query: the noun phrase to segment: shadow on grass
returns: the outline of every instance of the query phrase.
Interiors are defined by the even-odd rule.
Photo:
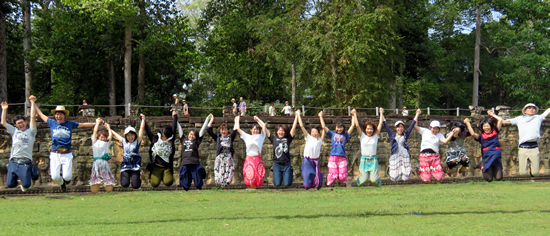
[[[136,224],[152,224],[182,222],[198,222],[212,220],[254,220],[275,219],[279,220],[284,219],[314,219],[326,217],[340,217],[355,218],[362,217],[367,218],[372,217],[395,216],[406,216],[410,215],[421,216],[434,216],[476,214],[474,215],[497,214],[514,214],[531,212],[529,213],[550,213],[550,210],[517,210],[513,211],[499,210],[494,211],[492,210],[485,211],[476,211],[452,212],[448,211],[440,212],[426,212],[390,213],[379,213],[372,211],[344,214],[329,214],[307,215],[295,215],[291,216],[287,215],[263,216],[223,217],[215,217],[201,218],[181,219],[159,220],[129,221],[123,222],[102,222],[94,223],[94,225],[113,225]],[[75,226],[90,223],[71,222],[73,223],[62,224],[58,224],[55,226]]]

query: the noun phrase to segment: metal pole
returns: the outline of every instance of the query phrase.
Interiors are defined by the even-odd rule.
[[[398,108],[395,109],[395,114],[399,114]]]
[[[267,105],[264,105],[264,112],[267,113]],[[269,114],[268,113],[268,115],[269,115]]]
[[[376,115],[378,118],[379,114],[379,107],[376,107]]]
[[[430,115],[430,107],[427,107],[427,114]]]
[[[305,115],[305,107],[306,106],[302,105],[302,115],[306,116]]]
[[[456,110],[457,114],[457,117],[460,116],[460,109],[458,106]]]
[[[351,110],[349,105],[348,108],[348,116],[351,116]]]
[[[24,105],[24,113],[25,117],[29,116],[27,107],[27,103],[25,100]]]

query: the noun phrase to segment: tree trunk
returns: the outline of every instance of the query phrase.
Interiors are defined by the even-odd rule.
[[[472,105],[474,106],[478,106],[479,92],[479,76],[480,70],[479,66],[480,62],[480,55],[481,33],[480,31],[481,21],[480,17],[481,13],[481,7],[479,6],[477,7],[476,22],[476,37],[475,48],[474,69],[473,94],[472,99]]]
[[[28,105],[31,102],[27,99],[30,97],[32,91],[31,85],[32,79],[31,68],[31,63],[29,54],[31,47],[31,21],[30,23],[31,10],[29,0],[20,0],[21,5],[23,14],[23,41],[24,55],[25,85],[25,99]],[[25,108],[27,112],[25,113],[29,115],[28,108]]]
[[[111,60],[109,63],[109,85],[110,83],[109,92],[109,105],[111,105],[110,109],[110,116],[116,116],[117,110],[116,111],[116,107],[113,106],[116,105],[116,99],[115,80],[115,71],[114,60]]]
[[[296,93],[296,63],[295,58],[293,58],[292,63],[292,97],[292,107],[295,107]]]
[[[145,94],[145,61],[146,59],[144,51],[140,49],[139,56],[138,81],[138,88],[137,103],[141,105],[143,105]],[[141,18],[140,26],[139,37],[142,42],[145,38],[143,31],[144,30],[145,18],[146,11],[145,10],[145,2],[144,0],[140,0],[139,4],[140,10],[140,20]]]
[[[0,101],[7,101],[8,97],[7,92],[7,65],[6,42],[6,19],[4,14],[1,10],[0,13]]]
[[[334,89],[335,99],[338,106],[340,103],[337,83],[338,79],[337,80],[336,62],[335,58],[334,53],[331,53],[330,55],[330,59],[331,71],[334,85]]]
[[[130,107],[126,105],[131,103],[131,71],[132,49],[132,26],[128,21],[125,28],[125,39],[124,62],[124,72],[125,92],[125,96],[124,94],[126,108],[125,115],[127,118],[130,114]]]
[[[390,88],[390,97],[389,101],[390,109],[393,111],[391,112],[395,112],[396,106],[396,80],[394,79],[393,78],[390,82],[389,86]]]
[[[403,79],[400,77],[398,77],[398,86],[397,84],[398,92],[397,96],[398,104],[398,108],[402,108],[404,106],[403,101],[403,88],[404,84],[403,83]]]

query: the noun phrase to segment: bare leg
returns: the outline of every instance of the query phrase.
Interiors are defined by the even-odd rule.
[[[90,186],[91,192],[95,194],[99,192],[100,186],[99,184],[95,184],[97,185],[92,185]]]

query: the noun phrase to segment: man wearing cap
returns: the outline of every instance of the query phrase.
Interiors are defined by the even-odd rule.
[[[50,155],[50,174],[53,181],[61,185],[62,192],[66,192],[66,184],[70,183],[72,176],[72,165],[73,155],[71,150],[72,130],[76,128],[84,128],[93,127],[95,123],[80,123],[64,120],[69,115],[69,111],[63,106],[58,106],[53,110],[51,111],[55,119],[47,118],[35,104],[35,108],[40,118],[49,125],[51,134],[52,145]],[[62,170],[62,177],[61,174],[61,168]]]
[[[247,105],[243,98],[244,97],[240,97],[239,111],[241,116],[245,116],[247,111]]]
[[[510,124],[518,126],[519,134],[519,146],[518,150],[519,168],[519,172],[521,176],[528,176],[528,160],[531,165],[531,176],[538,176],[540,169],[540,152],[538,146],[538,142],[540,139],[540,127],[545,119],[550,113],[550,108],[545,111],[542,115],[537,115],[539,109],[534,103],[527,103],[522,110],[524,115],[512,119],[504,120],[502,124]]]
[[[17,180],[20,179],[21,183],[20,188],[24,192],[32,186],[33,179],[38,179],[38,174],[37,172],[33,174],[32,157],[32,152],[37,131],[35,118],[36,114],[34,103],[36,99],[33,95],[29,97],[31,104],[30,128],[27,128],[27,123],[24,117],[19,115],[14,117],[13,122],[14,120],[15,127],[7,123],[6,119],[8,106],[7,102],[2,102],[2,108],[1,123],[6,129],[8,133],[12,135],[12,147],[9,160],[7,167],[7,176],[6,183],[8,188],[12,188],[17,186]]]
[[[440,129],[440,122],[436,120],[431,121],[429,129],[420,127],[416,123],[414,127],[422,136],[421,147],[421,151],[419,157],[419,163],[420,167],[418,171],[423,182],[428,183],[432,180],[432,175],[438,182],[443,178],[445,174],[442,169],[440,156],[439,151],[439,142],[447,144],[453,136],[452,134],[447,138],[442,134],[439,133]],[[417,114],[422,112],[418,109]],[[456,132],[456,130],[452,130],[453,134]]]

